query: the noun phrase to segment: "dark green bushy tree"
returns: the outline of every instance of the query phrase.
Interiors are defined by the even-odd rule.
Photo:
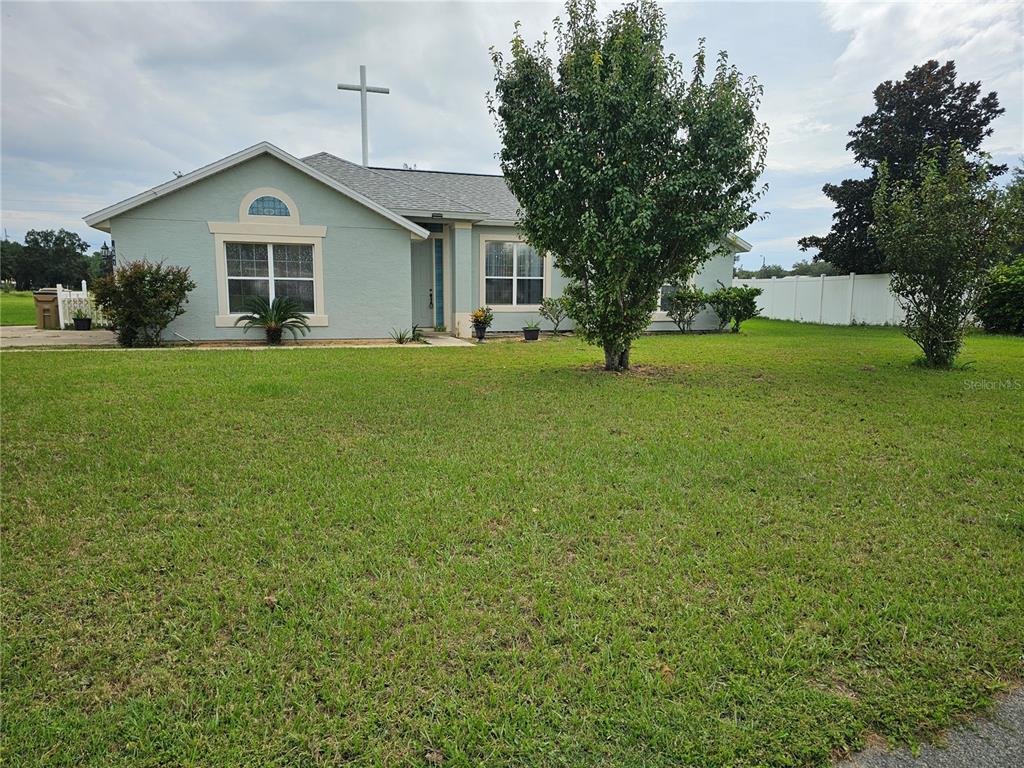
[[[1019,256],[1013,262],[996,266],[989,275],[985,286],[980,297],[976,313],[979,320],[986,331],[996,333],[1024,334],[1024,256]]]
[[[874,91],[875,111],[863,117],[852,131],[846,148],[853,152],[856,162],[871,172],[870,178],[845,180],[838,184],[826,184],[822,191],[836,204],[831,231],[825,236],[810,236],[798,240],[802,250],[818,249],[815,260],[828,261],[840,272],[874,273],[882,271],[884,257],[870,232],[875,216],[872,200],[877,187],[879,170],[883,162],[887,164],[890,182],[899,182],[915,178],[921,154],[931,152],[941,168],[945,166],[948,149],[957,143],[961,154],[966,153],[968,166],[976,170],[983,167],[989,179],[1006,171],[1006,166],[983,165],[982,142],[992,133],[991,122],[1004,112],[994,91],[982,96],[980,82],[958,83],[955,62],[947,61],[943,66],[933,60],[907,71],[903,80],[882,82]]]
[[[941,163],[938,151],[927,153],[922,161],[918,181],[891,181],[886,163],[882,165],[874,200],[875,224],[872,231],[885,257],[885,268],[892,274],[891,287],[905,309],[904,329],[906,334],[922,348],[927,365],[950,368],[961,348],[965,331],[991,266],[1004,259],[1009,250],[1005,192],[989,182],[987,169],[974,167],[954,146]]]
[[[722,53],[709,80],[702,40],[689,79],[675,57],[664,53],[665,18],[656,4],[647,0],[630,1],[603,21],[597,18],[595,0],[569,0],[564,21],[555,20],[558,60],[551,59],[543,42],[529,48],[516,28],[509,61],[493,51],[497,85],[490,104],[502,141],[501,164],[506,180],[521,204],[521,227],[532,245],[550,253],[569,282],[565,292],[578,333],[604,350],[606,370],[628,369],[631,343],[647,328],[661,285],[687,279],[728,231],[742,229],[757,218],[750,210],[763,190],[754,189],[764,166],[767,129],[755,119],[762,88],[753,80],[743,78]]]
[[[48,230],[31,230],[26,234],[24,245],[5,241],[2,254],[3,274],[6,279],[14,279],[17,290],[28,290],[61,284],[76,287],[81,280],[89,278],[89,263],[85,254],[89,245],[75,233],[60,228],[60,231]]]
[[[163,331],[171,321],[183,313],[188,293],[197,286],[189,276],[189,268],[153,263],[144,260],[130,262],[115,269],[114,273],[95,281],[94,294],[97,304],[116,329],[119,344],[128,347],[160,346]]]

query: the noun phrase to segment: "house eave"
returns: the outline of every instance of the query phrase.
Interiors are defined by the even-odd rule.
[[[752,250],[753,245],[737,235],[733,233],[728,233],[725,238],[729,245],[735,249],[735,252],[740,252],[745,253]]]

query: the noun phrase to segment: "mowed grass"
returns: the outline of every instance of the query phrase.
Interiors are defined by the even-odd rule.
[[[593,369],[599,352],[573,339],[487,344],[475,349],[321,349],[317,350],[2,353],[2,708],[3,760],[10,765],[117,765],[774,766],[823,765],[873,735],[912,743],[980,708],[1024,674],[1024,339],[972,336],[964,352],[965,369],[940,373],[911,365],[917,349],[895,329],[827,328],[755,320],[740,335],[644,338],[635,347],[636,373],[614,376]]]
[[[35,325],[36,321],[33,293],[29,291],[13,291],[9,292],[0,292],[0,326],[17,325]]]

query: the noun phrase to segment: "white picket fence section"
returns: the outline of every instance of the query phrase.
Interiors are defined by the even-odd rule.
[[[890,274],[851,274],[841,276],[762,278],[733,278],[733,285],[761,288],[762,292],[757,301],[763,317],[821,324],[840,325],[864,324],[873,325],[897,325],[904,319],[904,312],[896,297],[889,289]]]
[[[93,327],[110,325],[104,315],[91,299],[88,290],[86,280],[81,280],[81,290],[66,289],[62,284],[56,284],[59,323],[61,328],[72,325],[75,313],[81,310],[93,319]]]

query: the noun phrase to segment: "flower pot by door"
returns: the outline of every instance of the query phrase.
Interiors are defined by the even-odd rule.
[[[76,318],[73,318],[74,326],[76,331],[87,331],[91,329],[92,318]]]
[[[474,335],[478,340],[482,342],[484,338],[486,331],[486,326],[480,325],[474,325]]]

